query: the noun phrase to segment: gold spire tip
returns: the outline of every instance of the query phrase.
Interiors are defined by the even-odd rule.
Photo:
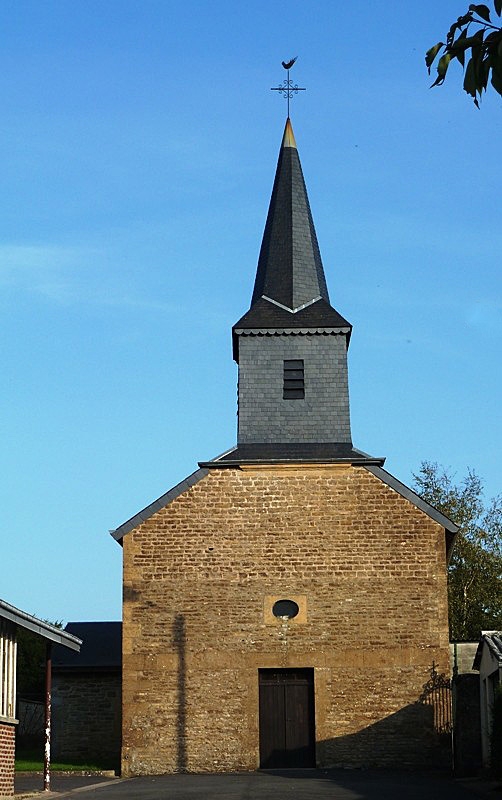
[[[282,144],[282,147],[288,147],[297,148],[295,139],[291,123],[289,116],[286,122]]]

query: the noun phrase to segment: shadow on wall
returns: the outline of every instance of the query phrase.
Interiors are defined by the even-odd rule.
[[[431,769],[451,771],[452,767],[451,733],[440,733],[435,728],[435,710],[433,705],[417,701],[355,733],[316,742],[316,762],[320,771],[341,768],[354,768]],[[187,745],[186,676],[186,626],[184,614],[177,614],[173,621],[172,632],[173,648],[177,654],[176,715],[176,772],[188,772]],[[288,751],[288,766],[294,769],[295,765],[294,751]],[[306,776],[311,770],[300,770]]]
[[[184,616],[181,614],[177,614],[173,623],[173,646],[177,654],[177,698],[176,727],[177,747],[176,766],[177,772],[187,772],[186,729],[186,633]]]
[[[349,767],[355,764],[363,768],[374,767],[413,769],[420,768],[450,770],[452,766],[451,733],[437,733],[434,728],[434,708],[417,701],[378,721],[371,724],[356,733],[325,740],[317,743],[317,763],[322,766],[335,767]]]
[[[454,682],[454,702],[456,711],[455,718],[454,738],[455,774],[459,777],[471,777],[477,775],[482,768],[480,701],[480,686],[479,673],[468,673],[457,675]]]
[[[316,762],[320,770],[361,769],[444,770],[451,772],[452,766],[451,733],[437,733],[434,729],[434,713],[432,707],[416,702],[353,734],[318,741],[316,745]],[[285,752],[271,751],[271,763],[282,764],[282,768],[298,768],[304,763],[304,754],[302,749]]]

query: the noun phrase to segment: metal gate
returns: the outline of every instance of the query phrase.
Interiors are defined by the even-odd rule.
[[[430,672],[430,678],[423,686],[423,691],[419,699],[421,703],[432,707],[433,715],[434,730],[439,734],[451,734],[453,727],[452,700],[452,684],[451,679],[447,678],[444,673],[438,673],[435,662],[433,662]]]

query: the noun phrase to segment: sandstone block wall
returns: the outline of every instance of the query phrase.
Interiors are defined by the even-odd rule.
[[[15,725],[0,721],[0,796],[9,796],[14,794],[14,779],[15,757]]]
[[[314,668],[316,751],[317,765],[432,765],[436,749],[431,710],[416,703],[434,660],[440,672],[449,669],[444,529],[363,467],[298,465],[290,467],[212,469],[203,479],[124,537],[123,695],[123,774],[151,774],[178,771],[223,771],[259,767],[258,668]],[[270,620],[270,597],[301,597],[301,613],[296,621]]]
[[[105,763],[108,768],[118,768],[120,763],[121,731],[121,676],[118,672],[54,673],[53,681],[52,704],[53,708],[52,725],[52,758],[75,763],[98,760],[99,764]]]

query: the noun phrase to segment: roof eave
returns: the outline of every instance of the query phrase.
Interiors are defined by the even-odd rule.
[[[491,653],[499,663],[499,666],[502,666],[502,650],[498,648],[490,637],[495,634],[502,639],[502,631],[484,631],[481,636],[474,659],[473,668],[479,671],[480,670],[483,648],[484,645],[486,644]]]
[[[155,513],[163,508],[169,503],[208,474],[206,469],[198,469],[193,473],[164,494],[155,500],[116,529],[109,531],[110,535],[120,544],[124,536],[150,517]]]
[[[425,513],[435,521],[442,525],[451,536],[451,542],[452,542],[460,527],[422,498],[411,489],[381,467],[368,465],[369,471],[410,502]]]
[[[11,605],[0,599],[0,617],[5,619],[38,635],[47,640],[79,652],[82,644],[82,640],[58,628]]]
[[[233,360],[239,364],[238,353],[239,349],[238,336],[288,335],[344,335],[346,338],[347,350],[349,346],[352,332],[352,325],[342,326],[319,326],[315,327],[306,325],[302,326],[262,327],[241,327],[238,322],[232,329],[232,350]]]
[[[218,468],[237,467],[241,465],[254,465],[295,464],[299,463],[306,464],[336,464],[359,465],[372,465],[379,466],[383,465],[385,461],[385,457],[367,458],[331,458],[327,457],[317,458],[311,457],[305,458],[293,457],[289,458],[285,457],[277,458],[268,457],[261,459],[246,459],[242,458],[234,460],[218,461],[217,459],[207,462],[199,462],[200,468],[213,469]]]

